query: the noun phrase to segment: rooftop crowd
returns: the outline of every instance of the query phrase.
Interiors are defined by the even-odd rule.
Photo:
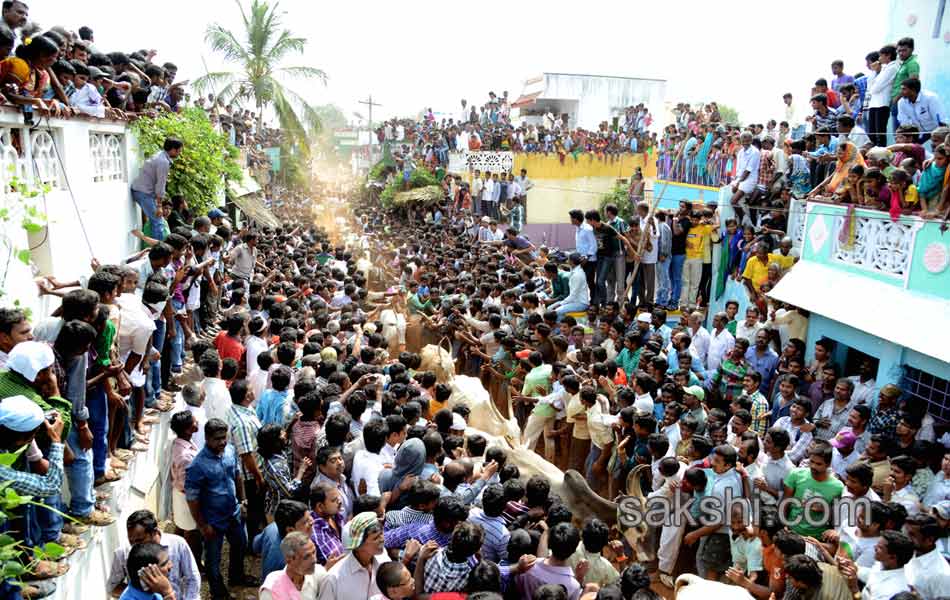
[[[419,120],[393,118],[376,129],[377,142],[392,142],[403,154],[414,153],[429,166],[448,165],[448,152],[479,151],[504,151],[555,154],[563,161],[567,155],[590,153],[601,157],[629,152],[644,153],[656,144],[656,135],[648,132],[652,117],[643,104],[624,108],[624,115],[613,123],[601,122],[596,131],[573,126],[569,123],[570,115],[565,114],[555,115],[549,109],[535,116],[524,112],[516,123],[511,116],[512,105],[506,92],[499,96],[490,91],[487,101],[479,106],[469,105],[466,99],[461,100],[458,114],[437,119],[431,108],[426,110]]]
[[[890,212],[893,218],[905,213],[946,219],[950,211],[950,189],[945,182],[950,151],[947,146],[948,120],[940,98],[920,85],[921,68],[910,37],[868,53],[865,60],[866,73],[847,74],[842,60],[831,62],[831,78],[817,78],[808,100],[810,111],[791,93],[784,94],[784,115],[765,124],[751,124],[746,128],[723,123],[714,104],[694,109],[687,104],[677,105],[675,123],[667,126],[658,144],[658,173],[661,178],[713,186],[734,185],[733,204],[741,207],[751,205],[788,211],[790,198],[821,197],[827,200]]]
[[[577,231],[576,249],[565,255],[536,247],[518,228],[527,181],[512,187],[509,227],[501,229],[453,180],[445,182],[446,200],[424,220],[381,209],[373,197],[352,193],[344,209],[323,198],[295,195],[275,211],[282,227],[234,226],[220,209],[193,215],[182,204],[163,211],[164,178],[182,145],[171,137],[132,183],[134,197],[161,222],[141,237],[148,248],[116,264],[94,264],[80,281],[39,280],[41,293],[61,295],[63,304],[51,317],[33,320],[19,309],[0,308],[0,450],[10,453],[26,448],[11,465],[0,463],[0,481],[43,502],[15,507],[4,527],[29,547],[57,541],[71,553],[84,551],[90,527],[126,526],[127,542],[112,557],[109,592],[123,600],[221,600],[255,587],[263,599],[652,600],[683,572],[739,586],[756,598],[940,598],[950,579],[950,454],[926,405],[895,384],[875,382],[877,359],[865,356],[853,369],[834,362],[834,343],[822,337],[807,353],[808,314],[765,297],[764,286],[794,264],[777,217],[721,224],[716,208],[684,206],[675,214],[653,215],[641,201],[625,222],[616,206],[567,214]],[[730,513],[730,522],[660,525],[650,533],[657,560],[643,563],[612,523],[571,510],[548,477],[514,464],[525,451],[536,451],[561,470],[576,469],[604,499],[625,492],[628,473],[643,464],[643,487],[652,498],[680,499],[693,517],[704,514],[702,498],[742,497],[765,508]],[[106,506],[112,485],[139,460],[161,426],[174,436],[161,486],[172,494],[170,523],[143,509],[118,524]],[[456,374],[479,377],[499,411],[517,420],[521,434],[517,449],[496,443],[469,426],[473,408],[454,398],[451,384],[421,365],[426,345],[449,341]],[[757,298],[742,316],[735,301],[704,326],[702,280],[705,258],[723,224],[729,236],[729,269]],[[69,567],[68,560],[30,562],[24,589],[4,581],[3,597],[44,597]],[[655,258],[681,256],[688,284],[679,318],[667,311]],[[862,520],[841,522],[802,502],[780,505],[782,498],[835,500],[843,497],[866,499]],[[315,214],[339,224],[333,230],[312,226]],[[630,287],[621,272],[629,263],[640,274]]]

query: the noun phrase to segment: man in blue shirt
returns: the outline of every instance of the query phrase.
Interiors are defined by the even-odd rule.
[[[758,372],[762,377],[759,390],[762,394],[768,394],[779,360],[778,356],[768,345],[769,338],[767,330],[761,329],[756,333],[754,345],[747,350],[745,357],[749,364],[749,367]]]
[[[284,568],[286,563],[279,546],[286,535],[294,531],[300,532],[308,536],[312,536],[313,519],[312,515],[306,504],[294,500],[284,499],[279,502],[275,510],[273,522],[254,538],[252,549],[255,554],[261,555],[261,580],[263,581],[270,573]]]
[[[204,539],[206,548],[205,565],[212,597],[217,600],[230,597],[221,572],[221,557],[225,537],[230,545],[229,580],[231,586],[257,587],[257,579],[245,575],[243,559],[247,544],[242,512],[246,510],[243,481],[239,474],[236,454],[233,447],[228,444],[228,425],[223,421],[214,417],[205,424],[205,446],[197,455],[186,471],[185,492],[190,511]]]
[[[594,290],[595,286],[597,251],[597,243],[592,226],[586,223],[583,211],[578,209],[573,209],[569,214],[572,225],[576,226],[575,239],[575,251],[583,258],[582,266],[586,276],[589,290]]]

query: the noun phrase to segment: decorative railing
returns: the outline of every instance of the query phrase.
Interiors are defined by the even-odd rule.
[[[8,184],[14,176],[23,181],[39,184],[47,184],[53,189],[64,189],[65,183],[60,152],[57,146],[57,131],[53,129],[47,130],[31,130],[27,127],[5,126],[0,126],[0,176],[4,184]]]
[[[834,222],[832,257],[835,261],[897,278],[903,278],[908,274],[913,250],[914,234],[921,224],[919,220],[906,221],[902,220],[892,221],[886,213],[875,211],[875,215],[854,215],[854,232],[853,236],[848,233],[847,216],[836,216]]]
[[[448,168],[449,172],[460,173],[477,170],[492,173],[510,173],[514,166],[514,153],[509,151],[462,151],[462,152],[449,152],[449,163]]]
[[[718,188],[729,183],[730,177],[727,171],[730,164],[727,156],[708,156],[705,163],[697,160],[695,156],[683,155],[677,163],[676,158],[676,153],[671,151],[659,151],[657,155],[657,179],[663,180]]]
[[[793,198],[789,206],[788,221],[788,235],[791,237],[794,248],[800,249],[804,243],[805,237],[806,216],[807,202],[803,199],[797,199]]]
[[[123,181],[126,177],[126,169],[123,149],[125,144],[124,135],[96,132],[89,132],[89,153],[92,163],[93,181],[101,182],[106,181]]]

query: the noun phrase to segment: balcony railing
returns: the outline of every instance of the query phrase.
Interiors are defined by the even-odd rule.
[[[684,156],[676,163],[676,153],[669,151],[660,151],[657,155],[657,179],[717,188],[729,183],[731,178],[727,172],[728,157],[722,156],[709,156],[704,165],[694,157]]]

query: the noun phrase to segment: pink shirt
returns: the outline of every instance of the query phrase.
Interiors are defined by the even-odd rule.
[[[172,450],[171,477],[173,487],[178,491],[184,493],[184,488],[186,473],[186,469],[191,463],[197,454],[199,450],[195,444],[190,440],[186,440],[181,438],[176,438],[173,443]]]

